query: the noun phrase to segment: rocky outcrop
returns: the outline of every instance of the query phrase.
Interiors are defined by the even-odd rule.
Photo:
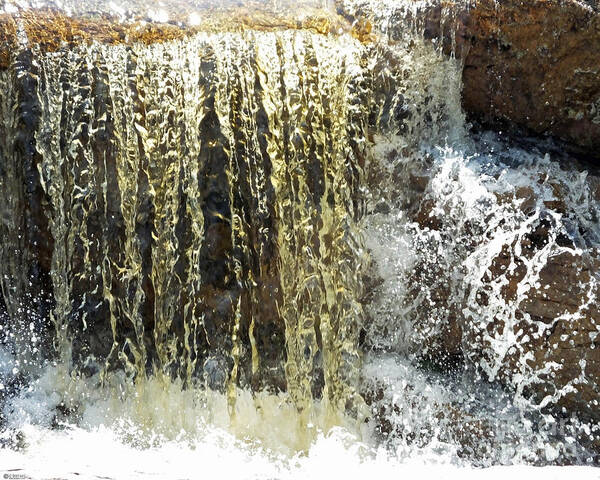
[[[596,1],[560,0],[534,0],[525,2],[520,0],[482,0],[449,2],[431,1],[399,2],[393,5],[375,0],[338,0],[338,10],[364,32],[364,24],[374,40],[383,33],[394,43],[409,28],[436,43],[446,53],[460,58],[463,66],[463,108],[470,118],[492,128],[534,135],[550,136],[565,142],[566,147],[595,160],[600,160],[600,14]]]
[[[169,359],[184,358],[186,374],[222,378],[221,370],[243,377],[245,384],[283,388],[288,377],[305,387],[305,377],[322,368],[320,350],[332,348],[350,364],[358,356],[342,349],[353,345],[360,308],[356,300],[360,257],[354,250],[352,219],[361,209],[357,176],[365,164],[363,126],[399,125],[412,114],[398,92],[403,79],[390,70],[411,74],[392,50],[382,49],[371,79],[358,79],[330,66],[321,73],[316,49],[336,35],[308,41],[297,59],[286,54],[295,47],[278,37],[258,63],[256,51],[234,42],[206,41],[174,69],[185,42],[176,42],[192,32],[298,29],[320,34],[344,31],[343,23],[318,16],[294,22],[262,17],[228,23],[222,18],[189,30],[176,25],[122,25],[100,18],[79,21],[46,12],[41,22],[27,16],[0,18],[7,39],[0,57],[3,66],[1,172],[3,307],[28,336],[31,322],[34,330],[61,328],[68,332],[76,360],[93,355],[126,365],[141,362],[138,372],[159,362],[170,373],[182,367]],[[532,177],[529,182],[551,188],[550,200],[527,188],[488,199],[509,220],[516,218],[529,229],[493,257],[481,277],[466,278],[463,263],[486,242],[486,225],[460,221],[461,235],[450,251],[445,243],[413,271],[414,298],[420,296],[422,286],[433,286],[424,302],[410,306],[427,357],[454,364],[465,356],[539,404],[560,406],[596,419],[598,390],[596,271],[598,259],[592,231],[581,224],[556,219],[572,212],[559,185]],[[463,104],[472,116],[486,122],[510,121],[510,125],[565,139],[592,155],[596,144],[598,77],[593,75],[597,11],[575,2],[494,3],[481,0],[469,8],[423,2],[423,10],[384,11],[392,44],[406,23],[463,58]],[[447,241],[457,238],[452,216],[434,212],[438,200],[425,181],[415,223]],[[367,8],[354,12],[354,35],[377,49],[377,33],[360,15],[370,15]],[[423,97],[422,122],[405,122],[424,132],[435,105],[425,90],[413,89]],[[530,262],[545,254],[548,242],[556,249],[531,280]],[[493,341],[507,334],[518,337],[509,350],[499,353]],[[293,344],[298,363],[290,365],[283,346]],[[144,49],[170,39],[174,51]],[[495,313],[489,299],[502,300],[509,310]],[[302,83],[284,75],[302,69]],[[274,58],[283,66],[264,76]],[[519,379],[534,372],[535,383],[525,384]],[[436,121],[453,119],[447,112],[437,112]],[[195,108],[185,95],[204,98]],[[414,84],[424,84],[430,72],[425,70]],[[336,373],[353,370],[340,361]],[[258,362],[266,373],[260,379],[255,372]],[[366,112],[377,103],[386,104],[377,112]],[[15,54],[24,37],[31,43]],[[579,40],[591,44],[590,48],[575,48]],[[349,55],[344,61],[369,63]],[[436,245],[424,237],[422,249]],[[488,309],[482,327],[479,311]],[[185,83],[181,72],[197,80]],[[109,52],[98,44],[118,46]],[[190,140],[189,121],[196,127]]]
[[[571,0],[496,1],[492,0],[478,0],[468,14],[465,24],[459,31],[466,46],[463,76],[463,106],[472,117],[492,125],[502,123],[510,128],[517,126],[535,134],[550,135],[565,141],[596,160],[600,160],[600,14],[596,3]]]
[[[600,199],[598,195],[598,177],[563,171],[547,162],[525,165],[514,178],[522,183],[513,186],[490,178],[487,183],[480,183],[488,192],[474,204],[461,197],[461,167],[451,174],[452,180],[434,176],[421,201],[419,210],[412,217],[416,224],[415,237],[419,258],[410,274],[408,284],[416,286],[409,293],[412,321],[416,334],[414,351],[418,356],[447,367],[448,359],[463,357],[467,362],[480,368],[489,379],[501,381],[524,399],[545,410],[577,415],[586,421],[597,422],[600,397],[600,358],[598,354],[600,330],[599,278],[600,254],[598,247],[597,215]],[[473,208],[483,209],[478,216],[469,216],[467,212]],[[523,175],[531,177],[526,183],[517,179]],[[447,192],[458,191],[456,197]],[[441,257],[435,251],[444,251]]]
[[[471,174],[458,164],[433,181],[446,186],[438,191],[428,184],[424,195],[412,197],[413,204],[403,208],[418,226],[413,247],[419,258],[407,280],[409,299],[402,312],[412,320],[413,349],[422,359],[450,369],[464,358],[486,371],[489,378],[497,379],[537,405],[578,414],[585,419],[597,419],[600,396],[600,368],[598,364],[598,264],[597,212],[598,204],[597,177],[572,176],[569,180],[559,181],[562,175],[546,161],[520,167],[530,178],[523,184],[503,185],[504,193],[490,191],[482,205],[464,205],[459,192],[474,187],[463,185],[458,170],[467,177]],[[339,11],[377,42],[400,45],[408,30],[429,40],[442,53],[455,55],[462,66],[462,106],[470,118],[501,131],[547,136],[563,141],[557,151],[574,150],[589,159],[600,159],[600,118],[597,113],[600,96],[600,17],[596,3],[565,0],[443,2],[423,1],[390,3],[373,0],[338,1]],[[576,164],[575,156],[556,155],[566,164]],[[499,252],[492,253],[496,236],[503,246]],[[445,184],[445,176],[459,176]]]

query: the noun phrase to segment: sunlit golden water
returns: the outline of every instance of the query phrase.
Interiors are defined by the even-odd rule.
[[[358,335],[362,320],[361,276],[364,253],[356,224],[362,214],[360,186],[367,155],[365,100],[369,97],[362,71],[364,48],[351,36],[330,37],[303,31],[287,31],[275,33],[200,34],[185,41],[160,44],[109,47],[96,44],[34,57],[32,71],[40,114],[34,137],[39,158],[37,167],[53,244],[50,275],[55,303],[51,315],[56,337],[55,348],[63,364],[82,365],[91,354],[101,365],[104,379],[120,367],[139,383],[148,375],[165,375],[191,385],[201,376],[206,359],[225,358],[230,410],[235,413],[236,386],[266,385],[274,359],[283,362],[286,388],[296,408],[308,416],[314,394],[322,397],[332,412],[349,410],[358,418],[362,403],[356,391],[359,362]],[[24,255],[10,255],[19,248],[18,228],[10,232],[13,249],[5,248],[4,273],[26,284],[18,265]],[[19,181],[11,179],[9,170],[5,179],[7,202],[21,198]],[[7,71],[1,75],[2,88],[9,92],[19,89],[19,79]],[[14,113],[18,98],[2,95],[4,118]],[[206,320],[215,301],[226,302],[225,314]],[[105,332],[111,332],[110,349],[93,345]],[[205,266],[224,270],[212,285]],[[281,331],[280,337],[259,338],[264,328]],[[18,309],[19,295],[10,295],[9,306]]]
[[[201,422],[227,427],[238,435],[295,450],[306,449],[320,431],[342,425],[359,435],[366,412],[358,391],[361,368],[360,333],[364,326],[364,282],[370,260],[363,244],[362,221],[372,197],[391,190],[373,133],[388,135],[381,142],[409,155],[425,139],[433,143],[460,138],[465,127],[460,106],[458,65],[408,30],[406,43],[360,42],[349,34],[326,35],[300,29],[265,32],[200,33],[185,39],[149,45],[77,45],[46,54],[27,47],[12,59],[12,68],[0,73],[3,131],[2,217],[2,286],[20,369],[39,375],[44,354],[58,365],[42,372],[41,384],[73,418],[88,424],[130,422],[134,430],[173,439],[182,431],[193,435]],[[30,265],[40,248],[47,256],[40,266],[48,274],[50,329],[30,306],[39,283],[31,283]],[[31,211],[32,229],[14,217]],[[22,233],[30,228],[34,241]],[[26,174],[20,165],[31,162]]]

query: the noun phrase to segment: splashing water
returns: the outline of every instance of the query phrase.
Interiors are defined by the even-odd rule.
[[[592,464],[599,427],[585,418],[561,418],[553,409],[570,403],[586,380],[597,332],[598,178],[543,153],[543,145],[519,147],[494,135],[469,133],[460,105],[460,63],[423,39],[419,11],[429,2],[402,2],[383,10],[365,1],[354,6],[368,11],[387,38],[365,43],[344,32],[331,36],[304,30],[196,33],[184,39],[153,44],[64,46],[52,53],[29,48],[15,53],[11,69],[0,72],[2,130],[0,146],[1,281],[0,420],[0,472],[15,469],[33,477],[192,478],[211,472],[244,478],[284,478],[412,474],[464,475],[502,475],[507,464],[516,475],[597,477],[592,468],[534,470],[517,464]],[[593,347],[574,371],[555,360],[582,336],[568,326],[578,322]],[[564,292],[551,281],[556,274],[573,275],[571,292]],[[396,18],[408,18],[405,31],[390,27]],[[450,10],[440,21],[452,22]]]
[[[365,236],[378,266],[378,281],[367,313],[372,320],[366,336],[373,351],[394,353],[403,370],[415,364],[427,365],[435,371],[448,369],[455,372],[449,379],[434,373],[423,387],[423,374],[385,377],[377,372],[393,360],[375,360],[365,378],[376,401],[378,429],[385,434],[400,437],[401,444],[435,446],[439,449],[484,464],[550,461],[567,458],[586,463],[594,456],[587,448],[597,435],[597,424],[548,414],[547,405],[565,405],[575,396],[575,386],[585,378],[586,359],[567,369],[559,360],[580,332],[568,325],[582,323],[596,330],[594,303],[597,278],[589,273],[594,258],[597,232],[595,180],[571,168],[565,170],[545,156],[511,147],[486,134],[460,152],[447,147],[424,153],[422,159],[431,175],[425,187],[406,191],[404,198],[394,197],[397,207],[368,216]],[[564,269],[565,261],[579,282],[570,287],[577,296],[561,308],[555,298],[562,293],[553,278],[556,269]],[[392,157],[404,173],[417,180],[424,169],[418,161]],[[552,382],[557,377],[565,378],[565,386],[558,390]],[[573,210],[561,202],[573,198]],[[477,434],[477,442],[460,438]],[[555,315],[551,323],[541,315]],[[595,356],[592,343],[588,359]],[[433,397],[426,391],[438,389]],[[414,207],[400,207],[409,201]],[[506,392],[500,384],[511,386]],[[383,202],[389,209],[390,199]]]

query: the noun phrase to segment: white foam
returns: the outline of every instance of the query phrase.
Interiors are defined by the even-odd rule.
[[[591,467],[552,467],[538,468],[525,466],[495,467],[487,469],[461,468],[442,462],[434,466],[418,457],[401,462],[382,450],[371,450],[347,437],[343,430],[337,430],[326,436],[320,436],[306,455],[286,456],[270,455],[254,448],[217,429],[208,430],[202,440],[194,443],[168,442],[155,448],[137,449],[121,442],[111,429],[101,428],[90,431],[78,428],[62,432],[44,430],[31,427],[25,432],[32,445],[25,453],[2,451],[0,473],[25,474],[32,478],[91,479],[104,478],[129,480],[156,478],[163,480],[199,479],[209,477],[245,479],[315,479],[336,478],[353,479],[414,477],[456,479],[502,479],[508,476],[533,480],[543,480],[577,478],[582,480],[598,478],[598,470]]]

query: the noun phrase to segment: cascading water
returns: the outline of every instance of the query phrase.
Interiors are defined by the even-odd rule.
[[[578,406],[580,417],[560,417],[560,407],[579,400],[589,366],[598,362],[593,349],[597,334],[598,180],[594,175],[561,164],[544,153],[544,145],[519,147],[495,135],[469,133],[460,105],[460,62],[423,38],[422,10],[429,2],[409,2],[377,11],[377,3],[346,2],[345,11],[366,11],[386,37],[373,40],[368,23],[327,35],[313,28],[208,30],[160,43],[111,45],[95,42],[46,51],[28,45],[26,24],[16,22],[22,48],[0,74],[1,304],[0,405],[3,409],[0,469],[16,468],[33,475],[187,478],[199,469],[250,478],[322,476],[333,463],[348,478],[397,474],[398,469],[461,466],[456,475],[471,475],[471,465],[597,463],[598,428],[589,414],[597,405]],[[548,351],[565,352],[584,336],[593,343],[576,370],[563,368]],[[570,292],[552,283],[553,275],[574,275]],[[406,18],[406,29],[392,32],[391,18]],[[454,20],[451,8],[441,14],[440,29]],[[117,459],[108,466],[99,453]],[[575,321],[585,332],[568,329]]]
[[[51,317],[60,364],[100,361],[102,381],[120,366],[138,383],[148,375],[175,377],[190,385],[203,376],[213,387],[227,388],[233,414],[236,385],[258,387],[262,381],[285,381],[289,395],[300,410],[309,410],[314,390],[322,389],[333,410],[343,409],[356,396],[357,338],[362,313],[358,300],[361,253],[355,223],[360,207],[353,199],[360,182],[363,129],[361,107],[351,107],[351,97],[360,95],[359,48],[351,36],[334,39],[304,32],[201,35],[183,42],[131,48],[94,45],[66,53],[48,54],[31,62],[39,79],[33,93],[39,100],[40,115],[35,136],[40,184],[50,204],[46,211],[53,244],[50,274],[54,301]],[[26,339],[20,338],[16,350],[26,356],[38,343],[25,350]],[[7,73],[2,83],[15,90],[18,79]],[[7,302],[21,302],[22,294],[8,295]],[[211,301],[220,317],[206,310]],[[331,50],[339,53],[332,62],[326,53]],[[284,379],[276,377],[284,362]],[[113,337],[99,348],[92,344]],[[10,104],[6,116],[19,109]],[[314,370],[322,372],[311,385]]]

